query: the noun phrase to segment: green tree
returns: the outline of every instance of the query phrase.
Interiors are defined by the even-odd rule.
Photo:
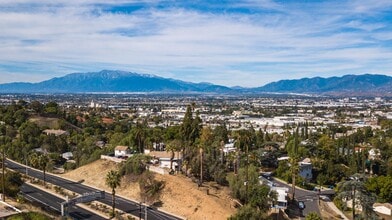
[[[291,178],[290,167],[287,161],[285,160],[281,160],[283,161],[279,161],[278,166],[278,168],[276,170],[276,175],[280,178],[281,178],[287,182],[291,182]]]
[[[140,175],[146,170],[146,166],[147,162],[152,158],[148,156],[143,154],[136,154],[129,158],[128,158],[126,162],[121,164],[119,171],[119,172],[121,176],[126,175]]]
[[[175,156],[175,152],[180,150],[181,148],[181,144],[180,140],[176,139],[174,140],[172,140],[167,143],[166,147],[166,151],[170,152],[171,153],[170,158],[170,170],[173,170],[173,161]]]
[[[311,212],[307,214],[305,218],[305,220],[322,220],[322,218],[315,212]]]
[[[58,114],[59,110],[59,107],[57,103],[55,102],[48,102],[44,107],[44,108],[45,113],[52,115],[54,115]]]
[[[193,115],[192,111],[192,107],[190,105],[188,106],[187,107],[186,112],[183,119],[180,129],[180,133],[183,141],[186,142],[192,142],[192,138],[191,134],[192,134]]]
[[[229,217],[229,220],[245,220],[243,219],[250,220],[263,220],[270,219],[265,212],[263,212],[260,210],[256,209],[250,205],[243,205],[234,216]]]
[[[144,153],[144,148],[147,135],[146,131],[146,127],[144,124],[138,123],[137,122],[136,126],[132,131],[134,142],[136,145],[139,153]]]
[[[240,202],[246,205],[247,204],[253,207],[257,210],[264,212],[268,211],[271,204],[276,198],[274,193],[270,193],[269,187],[265,185],[260,185],[259,181],[257,168],[251,164],[248,168],[244,167],[240,169],[238,175],[232,174],[228,176],[229,184],[232,194],[235,198],[240,200]]]
[[[45,154],[41,154],[33,153],[30,157],[30,164],[34,167],[39,169],[43,171],[43,175],[44,185],[46,185],[46,172],[49,161],[49,157]]]
[[[38,101],[35,100],[31,102],[29,106],[30,110],[31,109],[36,113],[40,114],[42,113],[44,108],[43,104]]]
[[[106,176],[106,185],[112,189],[112,214],[114,217],[115,209],[115,198],[116,188],[120,186],[121,182],[121,177],[118,171],[116,171],[112,170],[108,172]]]
[[[290,159],[290,169],[292,180],[292,193],[293,191],[292,197],[293,201],[295,199],[296,181],[296,177],[298,176],[299,170],[299,166],[298,161],[299,163],[298,146],[299,142],[298,137],[298,126],[297,129],[295,133],[294,134],[293,144],[293,148],[291,152],[289,152]]]
[[[193,117],[193,114],[194,104],[190,105],[188,105],[184,118],[180,127],[179,132],[182,142],[183,147],[182,145],[183,156],[185,167],[186,172],[188,172],[188,165],[197,158],[197,150],[195,146],[196,139],[198,139],[200,135],[201,127],[201,122],[202,122],[199,116],[198,112],[197,112],[195,117]]]
[[[356,219],[356,210],[360,204],[361,208],[362,206],[362,211],[361,215],[366,219],[374,219],[375,215],[373,208],[373,205],[375,201],[375,197],[366,189],[365,184],[363,180],[363,176],[358,174],[354,174],[351,179],[340,183],[337,188],[338,190],[337,196],[336,198],[341,200],[345,199],[346,201],[351,200],[352,212],[353,218]],[[347,202],[343,202],[343,207],[347,207]]]
[[[378,177],[373,177],[368,179],[365,184],[367,189],[371,192],[377,195],[377,200],[380,202],[388,202],[392,201],[392,176],[376,176]]]
[[[12,197],[16,197],[19,191],[20,191],[20,187],[23,183],[23,181],[21,176],[19,173],[8,171],[7,170],[4,176],[4,184],[5,194],[8,196]],[[3,187],[2,185],[3,181],[0,181],[1,187],[1,188]],[[2,179],[2,176],[1,177]]]
[[[165,185],[165,181],[158,181],[154,178],[153,174],[148,171],[143,173],[140,177],[138,183],[139,181],[140,194],[141,198],[146,202],[150,204],[152,204],[159,200],[160,195]]]

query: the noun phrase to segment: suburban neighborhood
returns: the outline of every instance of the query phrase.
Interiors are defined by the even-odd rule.
[[[160,201],[165,183],[161,180],[154,180],[154,175],[173,176],[190,179],[199,190],[206,190],[206,197],[213,192],[210,184],[214,182],[230,190],[231,206],[241,210],[251,198],[251,192],[267,193],[258,195],[258,199],[265,198],[267,203],[249,206],[263,211],[265,216],[276,216],[273,218],[303,218],[310,214],[332,219],[338,216],[349,219],[352,214],[390,216],[390,194],[376,194],[384,189],[380,182],[390,183],[391,164],[388,132],[392,129],[392,111],[387,111],[392,102],[383,99],[306,97],[299,96],[272,98],[257,98],[224,96],[212,98],[208,96],[199,95],[195,98],[170,96],[166,97],[151,95],[141,98],[135,95],[97,95],[74,97],[59,95],[48,101],[39,96],[24,97],[23,101],[18,97],[3,97],[2,131],[10,132],[11,126],[19,126],[12,146],[21,146],[23,152],[35,152],[22,154],[12,148],[5,148],[7,157],[50,173],[65,174],[98,160],[107,161],[118,167],[118,175],[138,179],[140,183],[147,180],[158,189],[148,200],[152,206]],[[370,208],[363,208],[368,204],[359,199],[352,200],[342,187],[351,181],[369,191],[368,196],[376,195]],[[34,162],[42,157],[46,158],[44,167]],[[15,120],[7,120],[7,114],[14,114]],[[88,181],[88,175],[78,181]],[[193,219],[192,215],[181,217]],[[324,212],[328,209],[340,211]],[[172,213],[176,210],[166,210]]]

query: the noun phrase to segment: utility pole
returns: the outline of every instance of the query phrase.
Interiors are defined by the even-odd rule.
[[[139,210],[139,220],[143,219],[141,218],[142,216],[142,201],[140,201]]]
[[[246,183],[245,181],[246,185],[246,189],[245,202],[246,205],[248,202],[248,187],[249,183],[248,185],[249,177],[249,170],[248,172],[249,164],[248,149],[248,145],[246,145]]]
[[[318,190],[318,204],[320,205],[321,202],[320,201],[321,188],[321,184],[320,187]]]
[[[203,148],[200,148],[200,178],[199,187],[202,186],[203,178]]]
[[[5,156],[4,147],[3,145],[2,152],[2,195],[3,193],[2,198],[3,202],[5,202]]]
[[[27,177],[28,174],[28,169],[27,156],[27,151],[25,151],[25,160],[26,170],[25,171]]]
[[[147,206],[145,204],[145,216],[144,220],[147,220]]]

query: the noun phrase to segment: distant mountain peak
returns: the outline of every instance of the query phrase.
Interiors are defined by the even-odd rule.
[[[276,94],[306,94],[346,96],[350,95],[363,96],[392,96],[392,77],[384,75],[374,74],[352,75],[345,75],[341,77],[332,77],[326,78],[318,77],[289,80],[282,80],[270,83],[258,88],[245,88],[237,86],[230,88],[205,82],[197,83],[187,82],[169,78],[165,78],[150,74],[141,74],[118,70],[102,70],[98,72],[74,73],[62,77],[58,77],[37,83],[14,83],[0,84],[0,93],[84,93],[131,92],[182,93],[208,93],[231,94],[259,94],[263,93]]]
[[[351,74],[338,77],[334,77],[324,78],[320,77],[306,78],[291,80],[282,80],[270,83],[264,86],[255,89],[256,91],[263,92],[301,93],[316,94],[339,95],[379,95],[386,94],[392,92],[392,77],[378,74],[370,74],[356,75]]]
[[[205,85],[206,84],[193,83],[177,80],[165,78],[150,74],[140,74],[132,72],[128,72],[119,70],[102,70],[98,72],[73,73],[60,77],[53,78],[39,83],[26,84],[24,83],[20,84],[12,83],[0,85],[0,92],[5,93],[59,93],[87,93],[92,92],[96,93],[103,92],[163,92],[178,93],[191,92],[204,93],[231,92],[231,89],[223,86],[219,86],[211,84]]]

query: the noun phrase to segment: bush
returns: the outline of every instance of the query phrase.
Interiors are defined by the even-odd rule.
[[[29,212],[27,213],[22,213],[11,216],[12,217],[6,218],[9,220],[28,220],[32,219],[37,220],[48,220],[52,219],[50,217],[45,215],[41,213],[35,212]]]
[[[217,170],[216,172],[215,170],[214,176],[214,180],[219,184],[223,186],[228,186],[227,175],[226,171],[224,170]]]
[[[73,170],[77,168],[77,167],[76,163],[66,162],[64,165],[64,169],[68,171],[69,170]]]
[[[149,160],[149,157],[145,155],[141,154],[137,154],[133,156],[129,158],[128,158],[126,162],[121,164],[121,166],[119,170],[119,172],[121,176],[128,175],[141,175],[146,169],[146,164]]]
[[[338,209],[343,210],[344,210],[344,205],[342,200],[336,197],[333,199],[333,201],[334,203]]]
[[[258,220],[269,219],[266,213],[261,212],[259,209],[255,208],[250,205],[244,205],[246,206],[242,206],[234,216],[229,217],[229,220],[244,220],[242,219],[251,220]]]
[[[322,220],[322,218],[315,212],[312,212],[308,213],[308,214],[305,219],[306,220]]]
[[[140,194],[141,198],[145,198],[145,202],[152,204],[159,200],[161,192],[165,185],[165,181],[157,181],[151,173],[147,171],[140,176],[139,180]]]
[[[16,197],[20,189],[19,187],[23,184],[23,180],[21,178],[21,174],[9,171],[7,171],[5,175],[5,194],[8,196],[12,197]],[[2,187],[2,180],[0,180],[0,187]]]

